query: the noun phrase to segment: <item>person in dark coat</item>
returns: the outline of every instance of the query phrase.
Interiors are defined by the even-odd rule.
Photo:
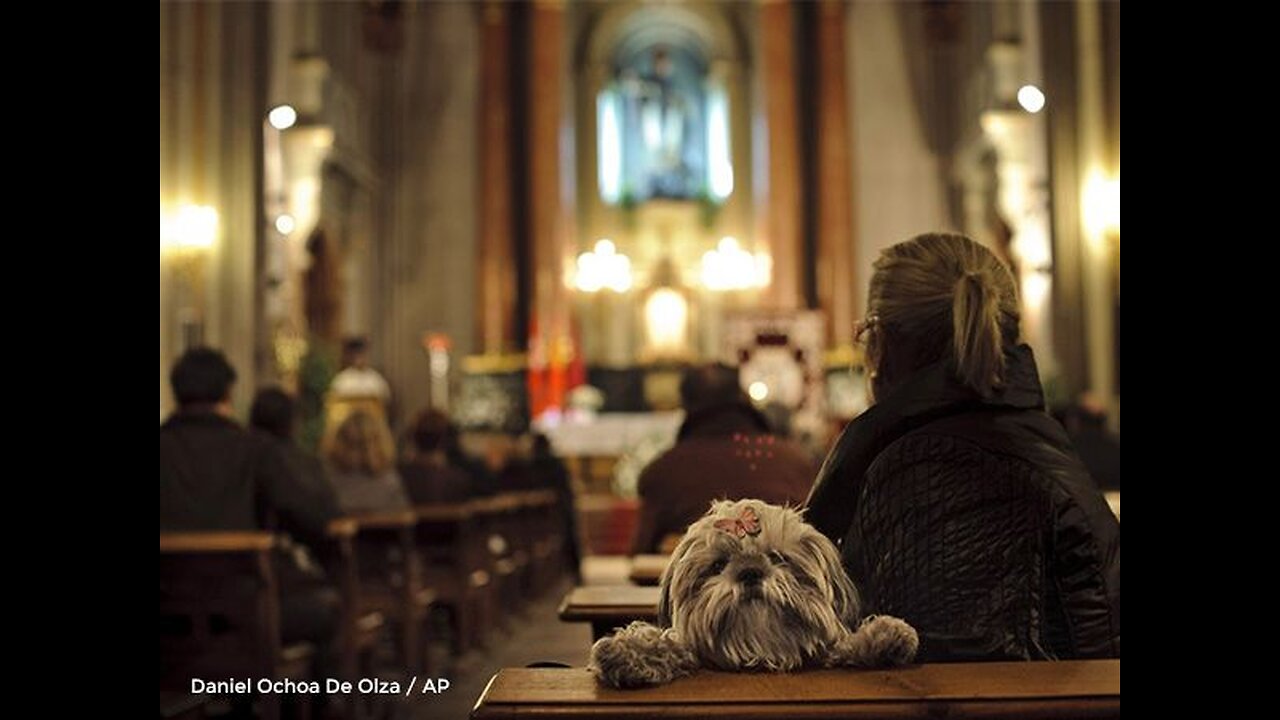
[[[450,436],[450,419],[440,411],[429,408],[420,412],[415,419],[411,432],[414,454],[409,460],[400,464],[399,471],[408,495],[414,504],[451,503],[465,502],[472,496],[474,488],[467,472],[451,462],[448,451]]]
[[[295,440],[298,422],[297,407],[293,398],[279,387],[267,387],[256,393],[250,412],[250,427],[261,434],[281,451],[290,471],[308,491],[314,494],[311,504],[315,507],[323,508],[327,515],[337,515],[337,501],[320,458],[302,449]]]
[[[274,518],[285,529],[306,542],[323,542],[327,523],[333,516],[332,510],[305,488],[282,449],[267,436],[249,433],[231,418],[230,394],[236,373],[220,352],[207,348],[195,348],[186,352],[175,364],[170,378],[178,409],[160,426],[160,530],[207,531],[276,529],[267,525]]]
[[[222,354],[210,348],[195,348],[184,353],[171,370],[170,382],[179,408],[160,427],[160,531],[190,531],[283,530],[315,550],[324,543],[327,524],[335,515],[334,506],[324,493],[314,491],[299,474],[283,445],[264,433],[250,433],[231,419],[230,393],[237,374]],[[341,598],[320,573],[287,561],[279,563],[281,588],[281,631],[284,642],[306,640],[319,644],[323,655],[335,637]]]
[[[579,542],[575,496],[569,471],[563,460],[554,454],[549,438],[545,434],[535,433],[532,439],[532,456],[529,463],[530,474],[536,487],[554,491],[557,498],[557,509],[561,519],[560,524],[563,542],[562,553],[575,584],[581,584],[581,552]]]
[[[1091,395],[1086,392],[1067,413],[1063,423],[1074,446],[1091,475],[1102,490],[1120,491],[1120,441],[1107,427],[1106,409]]]
[[[1011,274],[986,248],[960,235],[930,234],[890,247],[877,260],[869,291],[868,317],[855,332],[865,342],[875,404],[847,426],[823,465],[807,503],[806,519],[840,546],[844,563],[861,594],[867,611],[901,617],[918,629],[921,642],[918,661],[1097,658],[1120,656],[1120,526],[1059,423],[1048,417],[1032,351],[1018,340],[1018,303]]]
[[[676,444],[644,468],[638,481],[640,507],[638,524],[632,547],[632,554],[657,553],[667,535],[682,535],[689,525],[706,513],[714,499],[756,498],[769,503],[798,505],[806,497],[814,475],[814,465],[803,450],[790,441],[772,434],[764,417],[750,403],[740,387],[737,370],[724,365],[709,365],[690,369],[681,381],[681,397],[687,416],[678,431]]]

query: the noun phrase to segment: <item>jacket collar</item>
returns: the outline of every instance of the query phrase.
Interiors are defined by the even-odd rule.
[[[179,409],[169,416],[163,426],[170,427],[215,426],[225,426],[240,427],[235,421],[223,416],[212,410],[183,410]]]
[[[1005,349],[1005,385],[989,397],[983,398],[960,381],[950,360],[939,362],[923,369],[897,387],[885,398],[848,424],[823,463],[806,504],[808,521],[835,542],[844,536],[852,517],[866,471],[879,453],[895,440],[910,431],[942,417],[979,408],[1043,409],[1044,400],[1033,355],[1029,346],[1021,344]]]

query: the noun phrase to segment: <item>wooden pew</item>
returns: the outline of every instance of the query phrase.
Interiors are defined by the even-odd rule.
[[[629,578],[632,583],[641,586],[656,586],[660,584],[662,575],[670,562],[671,556],[667,554],[644,554],[633,556],[631,560],[632,564]]]
[[[613,586],[581,586],[573,589],[565,596],[559,608],[559,618],[566,622],[588,622],[592,623],[593,639],[598,639],[612,633],[618,627],[624,626],[635,620],[656,621],[659,587]]]
[[[376,674],[373,662],[378,639],[385,624],[385,618],[381,612],[366,610],[362,605],[359,567],[355,543],[359,525],[351,518],[339,518],[330,523],[326,533],[333,542],[331,549],[332,560],[330,564],[342,598],[342,617],[340,623],[341,672],[345,680],[353,683]],[[352,698],[354,713],[360,717],[371,717],[379,711],[380,696],[355,693]]]
[[[360,514],[345,519],[354,523],[356,530],[354,539],[359,569],[359,593],[358,604],[363,610],[380,612],[398,624],[399,640],[406,666],[414,671],[429,672],[427,648],[423,631],[432,605],[436,598],[434,591],[425,585],[422,574],[422,564],[415,540],[416,514],[411,511]]]
[[[531,558],[530,577],[531,584],[530,588],[532,596],[539,596],[554,584],[565,571],[564,558],[564,546],[565,538],[559,499],[554,491],[541,489],[523,492],[521,501],[524,541],[528,546]]]
[[[790,674],[701,672],[664,686],[637,690],[613,690],[602,687],[586,669],[503,669],[492,678],[470,716],[476,720],[496,720],[536,716],[543,720],[562,718],[796,718],[813,719],[946,717],[975,719],[1120,718],[1120,660],[1084,660],[1053,662],[1010,662],[920,665],[893,669],[859,670],[847,669],[819,670]]]
[[[512,529],[511,522],[519,502],[516,496],[510,493],[502,494],[471,500],[473,525],[487,558],[486,571],[491,575],[490,592],[490,605],[494,611],[490,618],[490,625],[496,628],[509,628],[510,614],[515,612],[523,601],[523,572],[528,562],[527,555],[517,554],[509,537]]]
[[[241,677],[302,680],[311,680],[314,647],[306,642],[284,646],[281,636],[279,589],[273,556],[274,536],[264,532],[188,532],[160,534],[160,689],[190,691],[191,679]],[[281,714],[281,695],[268,692],[261,697],[263,716],[268,720],[276,720]],[[302,717],[309,715],[308,696],[296,695]]]
[[[483,629],[492,616],[491,585],[487,545],[474,525],[474,515],[471,503],[440,503],[416,507],[418,548],[423,557],[426,582],[437,590],[440,603],[448,610],[452,625],[452,653],[460,656],[473,646],[478,647],[483,644]]]

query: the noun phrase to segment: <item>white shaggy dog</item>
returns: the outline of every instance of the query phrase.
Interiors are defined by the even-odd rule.
[[[757,500],[715,501],[707,514],[688,528],[661,580],[657,626],[638,621],[593,644],[589,667],[602,683],[619,689],[662,684],[706,666],[723,670],[788,671],[808,667],[904,665],[913,659],[919,642],[915,629],[900,619],[882,615],[860,619],[858,594],[842,567],[837,550],[827,538],[805,522],[799,512]]]

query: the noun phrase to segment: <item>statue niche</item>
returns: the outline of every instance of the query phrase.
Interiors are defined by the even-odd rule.
[[[640,201],[650,199],[694,199],[705,190],[706,158],[703,104],[705,70],[689,53],[658,46],[647,51],[635,54],[621,65],[617,77],[617,90],[621,105],[620,131],[622,150],[622,193]]]

